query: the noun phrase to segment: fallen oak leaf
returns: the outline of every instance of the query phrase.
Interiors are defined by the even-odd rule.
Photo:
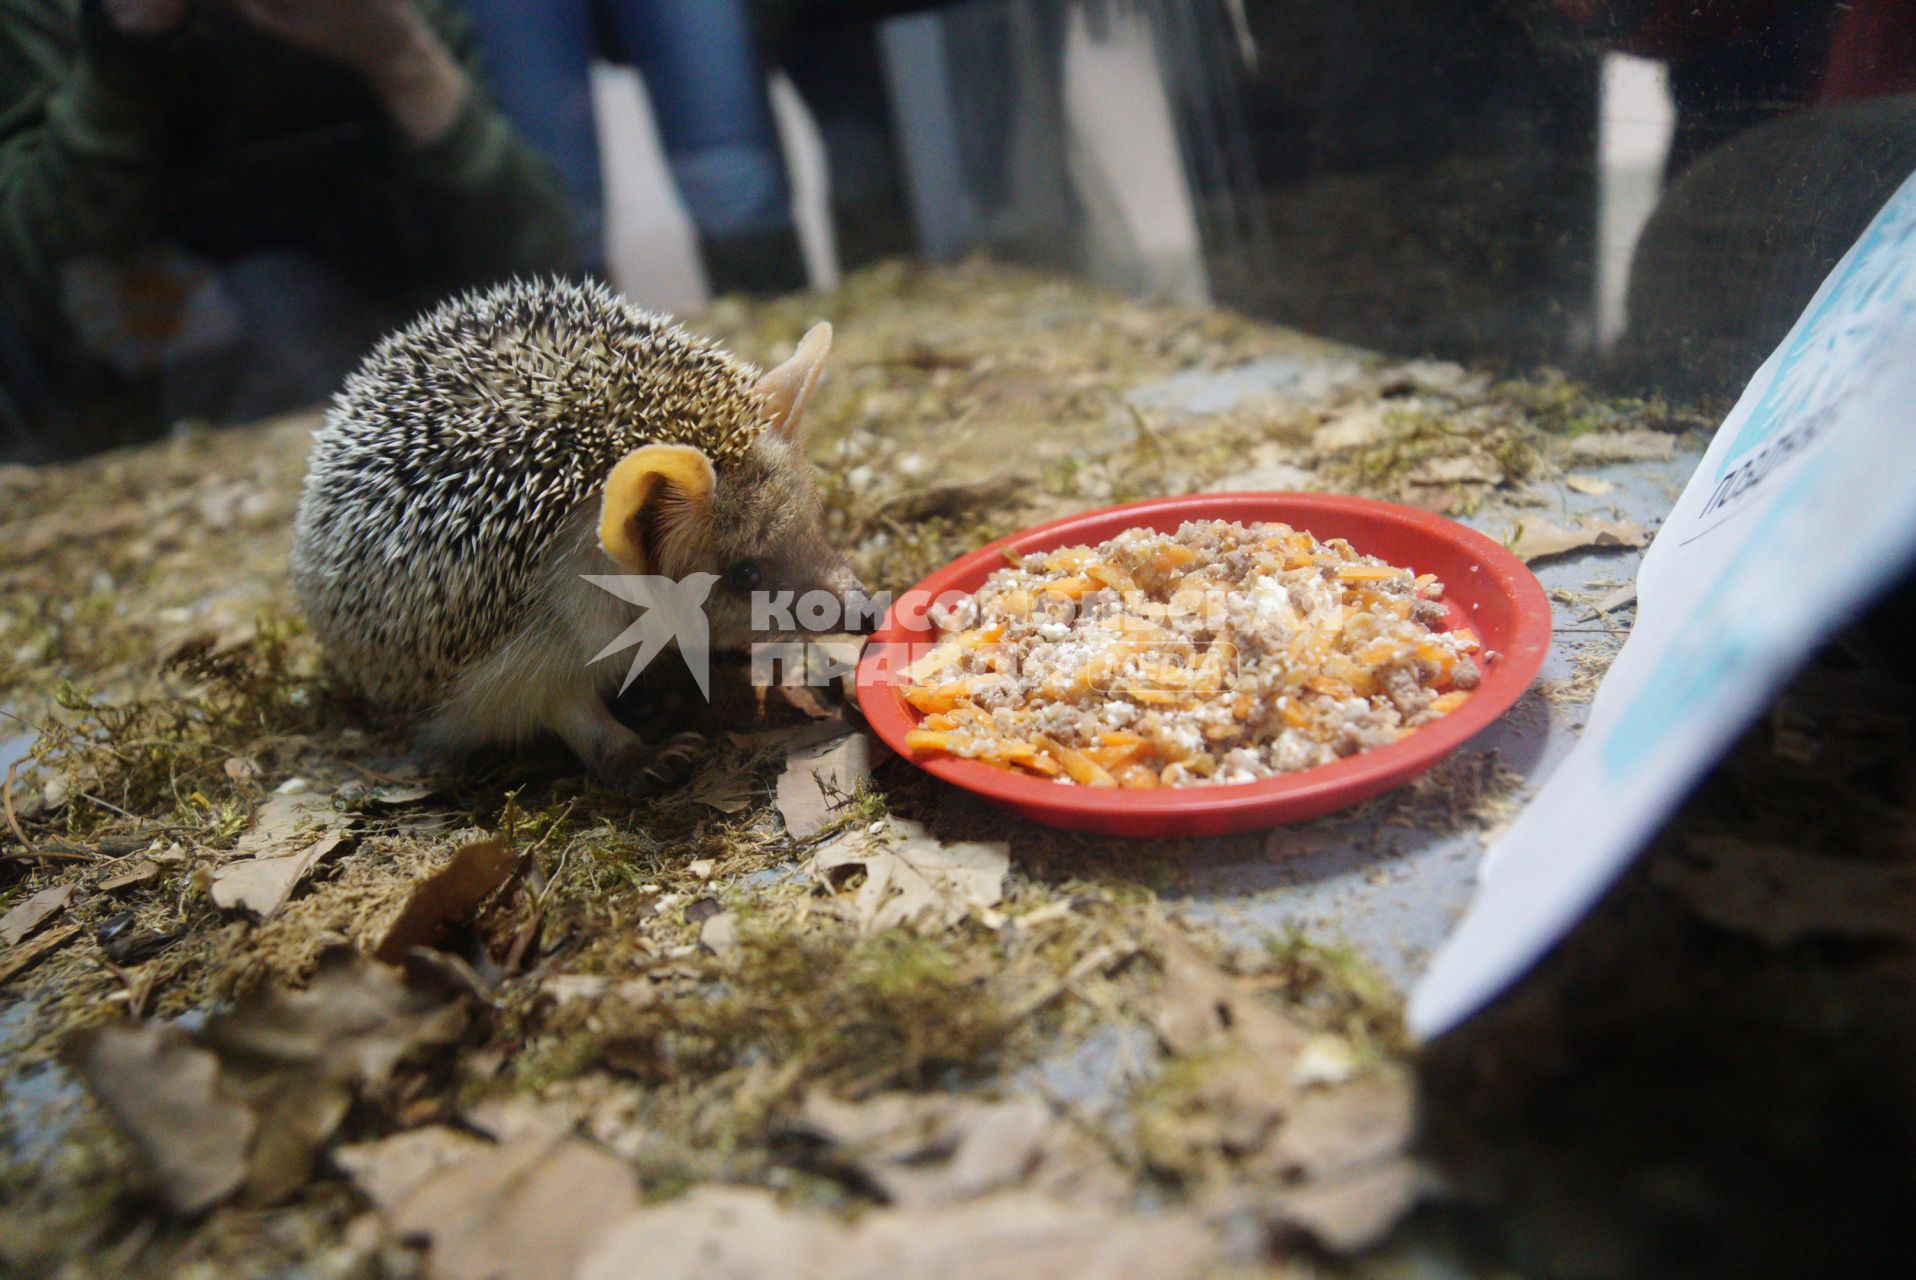
[[[1615,483],[1598,477],[1578,474],[1572,474],[1565,477],[1565,486],[1572,491],[1588,496],[1603,497],[1615,489]]]
[[[754,793],[751,779],[741,771],[727,773],[709,769],[687,793],[690,800],[727,814],[738,813],[750,806]]]
[[[371,810],[391,809],[414,804],[437,795],[440,789],[434,784],[394,783],[375,787],[368,791],[361,801],[361,807]]]
[[[1214,964],[1167,924],[1148,943],[1164,974],[1147,1012],[1164,1048],[1184,1061],[1186,1077],[1176,1105],[1155,1108],[1143,1115],[1138,1137],[1148,1159],[1175,1168],[1222,1154],[1236,1161],[1257,1158],[1298,1099],[1295,1065],[1311,1038],[1308,1032],[1263,998],[1252,983]]]
[[[439,1280],[538,1280],[569,1276],[613,1227],[640,1207],[638,1180],[631,1167],[594,1144],[568,1134],[532,1134],[479,1148],[430,1172],[399,1198],[386,1213],[395,1231],[404,1238],[426,1242],[430,1249],[430,1272]]]
[[[1027,1280],[1034,1275],[1068,1275],[1077,1280],[1178,1280],[1205,1272],[1220,1256],[1219,1242],[1190,1215],[1140,1214],[1113,1207],[1070,1204],[1034,1193],[1003,1193],[953,1206],[872,1213],[852,1227],[831,1216],[784,1206],[769,1190],[707,1185],[676,1199],[636,1210],[605,1232],[574,1274],[576,1280],[638,1280],[667,1275],[677,1280],[734,1280],[738,1277],[775,1275],[790,1280],[834,1280],[845,1277],[908,1276],[916,1280]]]
[[[52,929],[27,942],[18,945],[0,954],[0,987],[4,985],[61,946],[82,930],[83,926],[77,922]]]
[[[1640,428],[1617,432],[1593,432],[1577,436],[1568,443],[1567,456],[1580,461],[1601,463],[1668,459],[1674,456],[1676,440],[1673,436]]]
[[[1405,482],[1413,485],[1432,486],[1456,484],[1498,485],[1508,476],[1506,468],[1494,458],[1482,453],[1471,452],[1451,456],[1426,459],[1405,474]]]
[[[161,867],[158,862],[148,859],[144,859],[131,870],[100,881],[96,887],[99,893],[111,895],[125,889],[148,883],[157,878],[161,872]]]
[[[76,890],[76,886],[71,882],[43,889],[17,904],[0,917],[0,944],[9,947],[15,946],[47,920],[65,908]]]
[[[837,737],[823,745],[791,752],[776,785],[776,804],[789,833],[797,840],[807,840],[826,827],[872,772],[890,753],[871,733],[861,732]]]
[[[231,856],[238,858],[276,855],[288,851],[288,846],[314,837],[333,824],[339,816],[333,808],[330,796],[303,789],[274,793],[266,798],[254,815],[252,823],[236,842]]]
[[[1186,938],[1168,925],[1160,928],[1149,944],[1164,974],[1150,1018],[1167,1051],[1189,1055],[1239,1045],[1287,1073],[1310,1040],[1310,1033],[1261,997],[1251,983],[1226,971],[1201,954]]]
[[[1305,1235],[1328,1252],[1347,1255],[1361,1252],[1378,1244],[1417,1202],[1420,1180],[1415,1164],[1400,1156],[1353,1169],[1336,1177],[1306,1184],[1299,1190],[1280,1196],[1267,1213],[1280,1233]]]
[[[704,919],[700,931],[700,944],[718,955],[725,955],[735,950],[738,944],[738,918],[733,912],[723,911]]]
[[[353,1099],[381,1088],[401,1061],[454,1042],[466,1026],[466,1000],[416,973],[402,974],[348,947],[335,947],[322,955],[312,983],[304,991],[265,990],[245,998],[192,1033],[155,1022],[89,1029],[70,1037],[62,1056],[133,1141],[161,1198],[181,1213],[195,1213],[243,1191],[250,1201],[269,1204],[303,1185],[319,1152],[343,1119]],[[169,1098],[167,1107],[144,1106],[147,1095]],[[176,1163],[189,1157],[192,1167],[182,1174]]]
[[[345,845],[349,838],[342,830],[324,831],[302,848],[286,853],[251,857],[222,864],[214,869],[208,891],[215,905],[224,910],[247,910],[263,921],[272,919],[288,902],[297,888],[318,865]]]
[[[1268,1150],[1257,1163],[1287,1180],[1321,1179],[1402,1154],[1410,1144],[1415,1120],[1414,1092],[1408,1079],[1399,1071],[1378,1069],[1333,1086],[1302,1089]]]
[[[947,844],[930,835],[920,823],[895,818],[875,832],[864,828],[849,832],[818,849],[807,865],[815,878],[834,891],[860,869],[866,877],[853,894],[852,912],[862,931],[873,932],[927,921],[935,928],[950,928],[975,911],[992,907],[1002,900],[1004,882],[1009,870],[1009,848],[1006,842],[965,841]]]
[[[184,1030],[168,1023],[103,1023],[69,1035],[61,1050],[62,1061],[82,1080],[129,1139],[152,1176],[153,1189],[171,1209],[182,1214],[196,1214],[232,1196],[245,1182],[257,1121],[252,1109],[221,1091],[219,1059]]]
[[[1511,552],[1526,562],[1574,551],[1640,548],[1648,543],[1648,534],[1635,522],[1581,519],[1568,529],[1540,519],[1523,521],[1516,526],[1506,541]]]
[[[414,1189],[438,1171],[491,1146],[488,1140],[446,1125],[429,1125],[371,1141],[342,1145],[331,1152],[331,1163],[349,1176],[358,1189],[380,1210],[393,1209]]]
[[[224,1089],[247,1102],[261,1119],[259,1138],[251,1154],[247,1189],[251,1200],[271,1203],[305,1183],[318,1152],[343,1119],[354,1096],[379,1089],[401,1062],[423,1050],[451,1045],[465,1029],[467,1002],[435,973],[421,968],[404,974],[346,946],[324,952],[310,985],[303,991],[268,989],[209,1019],[198,1037],[220,1056]]]
[[[311,870],[345,844],[348,821],[334,810],[329,796],[302,790],[270,795],[255,814],[252,826],[237,840],[231,857],[214,868],[208,893],[221,910],[247,910],[263,920],[276,916]]]
[[[750,731],[733,731],[726,734],[729,743],[742,750],[753,751],[773,746],[784,747],[788,753],[811,747],[842,737],[855,731],[854,726],[843,720],[812,720],[804,723]]]
[[[834,1147],[837,1159],[855,1167],[894,1204],[914,1209],[957,1202],[1024,1181],[1043,1157],[1048,1141],[1063,1123],[1043,1101],[1027,1096],[989,1101],[960,1095],[890,1093],[852,1103],[816,1090],[805,1098],[796,1123],[803,1132]]]
[[[372,955],[391,964],[401,961],[414,947],[431,947],[449,926],[468,920],[489,897],[516,878],[525,864],[522,856],[496,837],[465,844],[454,852],[446,865],[414,886],[396,918],[390,923]]]

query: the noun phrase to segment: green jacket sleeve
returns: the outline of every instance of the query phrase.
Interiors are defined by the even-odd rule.
[[[483,283],[512,276],[570,272],[578,263],[573,214],[555,170],[512,127],[485,96],[475,37],[463,14],[441,0],[426,0],[421,8],[466,72],[471,88],[456,120],[446,133],[424,148],[410,148],[405,161],[428,222],[439,239],[445,268],[462,279]]]
[[[45,340],[58,329],[60,270],[71,259],[137,242],[144,233],[160,177],[161,112],[143,97],[136,77],[108,77],[78,39],[77,30],[45,20],[48,8],[56,19],[62,6],[29,6],[20,0],[0,0],[0,300],[30,336]]]
[[[420,203],[420,213],[434,235],[441,267],[453,276],[478,283],[514,276],[569,272],[577,265],[570,207],[549,165],[527,145],[474,86],[450,129],[426,147],[409,149],[404,163]]]

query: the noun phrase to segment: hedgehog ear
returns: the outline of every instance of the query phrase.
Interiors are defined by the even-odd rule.
[[[632,573],[658,573],[660,545],[709,518],[716,475],[708,458],[699,449],[681,445],[648,445],[634,450],[613,467],[604,484],[599,533],[601,547],[618,563]]]
[[[791,358],[761,376],[753,390],[765,409],[765,421],[789,439],[796,439],[803,411],[822,374],[825,359],[831,347],[832,329],[828,323],[821,322],[813,326],[803,337]]]

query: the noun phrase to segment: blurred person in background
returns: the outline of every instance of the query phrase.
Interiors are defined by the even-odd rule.
[[[51,457],[141,437],[181,415],[239,420],[322,399],[381,330],[445,293],[510,276],[570,270],[576,263],[568,210],[552,171],[474,87],[474,47],[464,20],[440,0],[0,0],[0,423],[11,456]]]
[[[829,202],[839,266],[848,272],[887,257],[912,254],[918,250],[878,32],[884,19],[943,6],[931,0],[753,0],[753,13],[766,61],[788,75],[816,122],[825,156]],[[1002,89],[1005,72],[1002,64],[971,68],[970,83],[985,80]]]
[[[785,164],[744,0],[464,0],[485,49],[488,83],[502,109],[557,166],[571,195],[588,270],[605,273],[603,175],[591,89],[593,60],[630,63],[643,77],[672,176],[695,230],[712,292],[782,292],[806,287],[808,279],[795,228]]]
[[[1592,38],[1666,64],[1676,121],[1665,168],[1666,189],[1637,241],[1629,277],[1626,330],[1607,360],[1609,377],[1620,387],[1704,400],[1732,399],[1790,329],[1825,277],[1916,167],[1916,0],[1736,0],[1702,7],[1684,0],[1554,0]]]

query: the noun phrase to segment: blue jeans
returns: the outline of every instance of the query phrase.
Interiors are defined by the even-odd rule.
[[[590,66],[595,57],[632,63],[643,76],[678,192],[702,240],[777,232],[791,226],[790,198],[783,159],[743,0],[465,0],[482,44],[486,81],[497,104],[528,140],[557,165],[579,213],[581,241],[594,268],[603,266],[603,182],[590,86]]]

